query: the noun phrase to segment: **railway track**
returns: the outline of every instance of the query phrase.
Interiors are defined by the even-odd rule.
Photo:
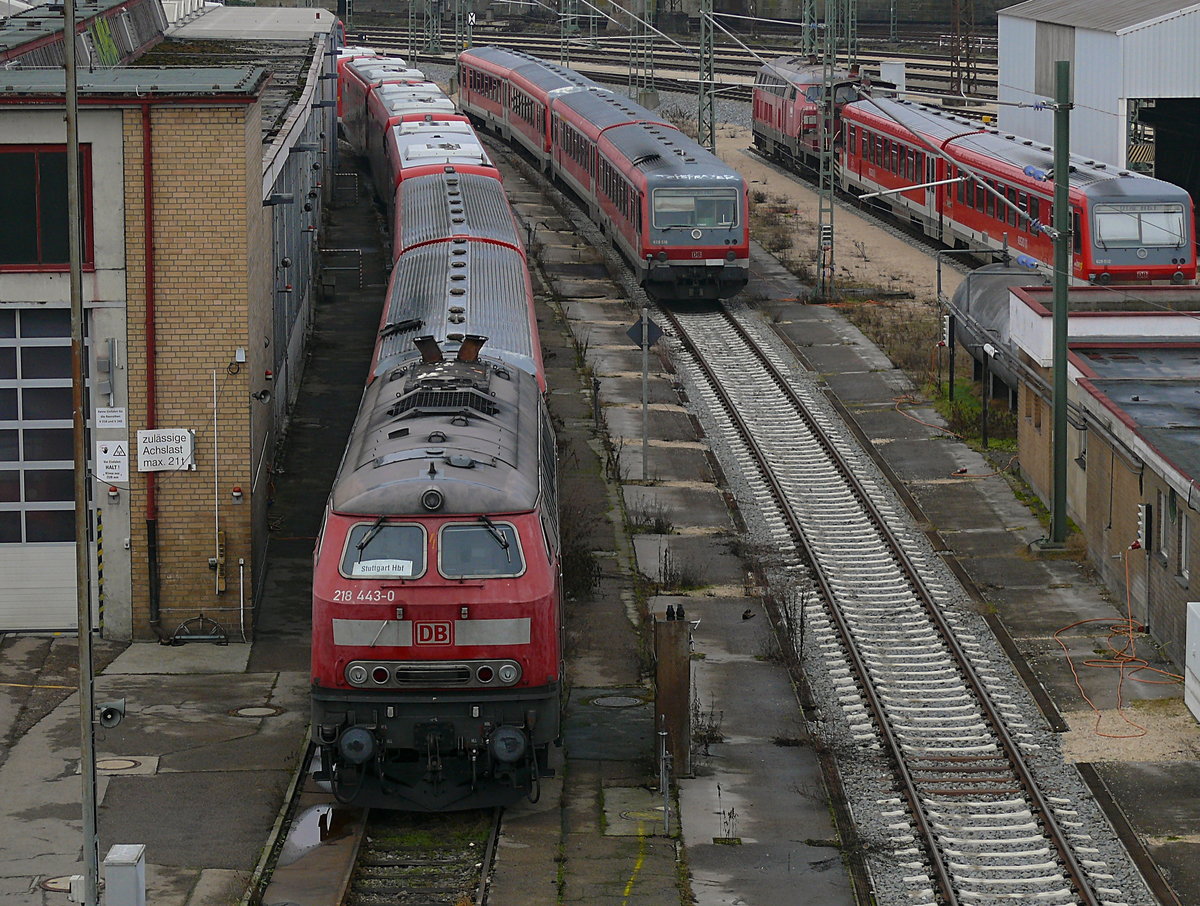
[[[285,903],[302,894],[303,902],[315,906],[483,906],[488,902],[489,882],[501,826],[502,809],[428,814],[364,809],[338,804],[325,784],[313,780],[315,754],[311,745],[268,858],[260,868],[262,903]]]
[[[880,902],[972,904],[1029,900],[1048,905],[1119,903],[1127,899],[1081,826],[1072,800],[1043,793],[1021,747],[1033,744],[1027,723],[978,643],[943,603],[950,590],[931,553],[925,553],[889,495],[864,475],[866,457],[826,407],[813,404],[818,391],[792,376],[781,358],[755,339],[741,318],[727,312],[666,314],[702,377],[699,403],[724,415],[719,419],[783,556],[807,563],[826,606],[810,604],[800,620],[829,661],[828,671],[857,747],[882,750],[891,766],[894,792],[875,803],[889,826],[891,856],[904,867],[903,890],[875,890]]]
[[[737,46],[717,47],[714,69],[723,82],[722,96],[732,100],[749,101],[754,78],[762,61],[797,53],[794,44],[761,45],[752,53]],[[902,60],[907,63],[907,82],[909,89],[936,92],[948,92],[952,73],[947,51],[931,53],[907,52],[903,55],[859,51],[858,61],[868,73],[878,75],[881,62]],[[623,81],[627,76],[628,38],[605,36],[593,42],[583,39],[573,42],[570,51],[570,65],[583,74],[599,81]],[[677,47],[660,40],[655,47],[656,86],[664,90],[694,92],[698,46],[691,44]],[[361,30],[359,40],[376,48],[411,56],[420,63],[453,64],[453,33],[443,36],[444,52],[411,51],[408,29],[377,27]],[[475,36],[474,43],[522,50],[545,59],[559,60],[560,41],[557,36],[489,32]],[[976,92],[983,96],[996,97],[997,71],[995,60],[977,62],[976,68]]]

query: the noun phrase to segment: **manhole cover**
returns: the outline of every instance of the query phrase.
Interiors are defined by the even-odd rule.
[[[644,704],[642,699],[630,696],[614,695],[603,695],[592,700],[592,704],[603,707],[610,708],[625,708],[637,706]]]
[[[128,758],[109,758],[97,760],[96,764],[97,770],[107,772],[117,772],[130,770],[139,766],[140,762],[136,760]]]
[[[69,893],[70,889],[70,876],[58,876],[44,879],[40,882],[39,887],[44,890],[54,892],[65,893]]]
[[[250,718],[261,718],[279,715],[284,712],[282,708],[270,706],[247,706],[230,711],[229,713],[234,716]]]

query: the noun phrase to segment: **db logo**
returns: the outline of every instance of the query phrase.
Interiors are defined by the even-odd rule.
[[[694,259],[698,259],[703,257],[703,251],[692,251],[690,256]]]
[[[415,643],[419,645],[451,645],[451,622],[416,622],[414,626],[416,634]]]

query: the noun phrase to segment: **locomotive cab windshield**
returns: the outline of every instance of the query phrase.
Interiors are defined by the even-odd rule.
[[[652,199],[653,227],[657,229],[688,228],[731,228],[738,225],[738,191],[734,188],[658,188],[653,190]]]
[[[348,534],[340,571],[345,577],[390,579],[395,578],[415,578],[425,573],[425,531],[420,524],[388,524],[381,518],[373,522],[365,522],[355,525]]]

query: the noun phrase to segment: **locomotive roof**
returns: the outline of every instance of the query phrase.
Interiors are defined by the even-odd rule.
[[[1020,171],[1029,165],[1048,172],[1053,168],[1053,152],[1049,146],[1000,131],[982,122],[912,102],[877,97],[871,101],[860,101],[847,107],[890,122],[897,121],[927,137],[936,146],[951,140],[947,148],[952,155],[956,148],[968,148],[1008,164]],[[1106,196],[1145,196],[1161,194],[1167,188],[1182,191],[1159,180],[1116,168],[1072,154],[1070,158],[1070,183],[1083,189],[1089,197]]]
[[[541,393],[532,376],[487,357],[473,362],[447,361],[427,364],[414,361],[388,371],[366,389],[344,459],[332,490],[331,503],[335,512],[377,515],[431,515],[421,506],[421,496],[431,488],[440,491],[445,502],[435,515],[522,512],[534,508],[539,492],[539,432],[549,429],[540,415]]]
[[[346,68],[352,71],[365,83],[371,83],[386,79],[411,78],[417,80],[425,80],[424,74],[417,70],[407,66],[403,59],[395,58],[361,57],[352,60],[346,64]]]
[[[636,166],[658,181],[684,177],[690,181],[702,177],[705,181],[722,182],[727,180],[741,182],[741,176],[685,134],[671,127],[641,123],[615,127],[604,133],[604,138]]]
[[[520,248],[522,243],[502,185],[496,178],[474,173],[449,173],[443,172],[407,179],[401,185],[402,198],[398,207],[403,213],[397,245],[404,250],[418,244],[456,234],[497,241]]]
[[[821,83],[824,78],[824,68],[822,64],[813,61],[809,56],[790,55],[780,57],[766,63],[760,68],[759,73],[769,73],[798,86],[807,86]],[[834,78],[838,80],[847,79],[851,76],[848,71],[840,68],[833,71]]]
[[[432,335],[452,353],[466,334],[487,336],[489,354],[513,367],[532,373],[540,373],[538,341],[531,323],[530,284],[522,252],[490,242],[457,238],[408,249],[396,262],[389,285],[375,375],[420,357],[413,340],[423,335]],[[420,213],[405,218],[421,220]]]

